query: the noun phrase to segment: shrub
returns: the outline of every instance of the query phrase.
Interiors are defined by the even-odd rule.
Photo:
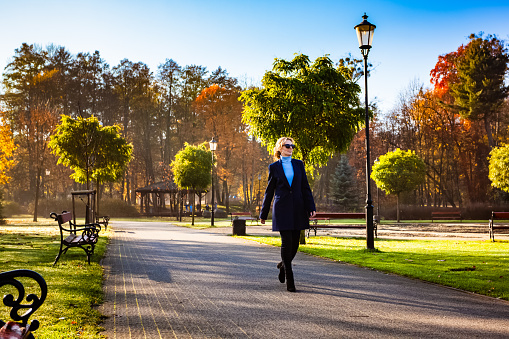
[[[4,217],[11,217],[14,215],[25,214],[28,212],[23,209],[21,205],[13,201],[2,201],[2,213]]]
[[[140,214],[136,206],[134,205],[130,205],[126,202],[120,199],[103,198],[100,202],[99,208],[99,212],[100,216],[105,215],[112,217],[138,217]]]

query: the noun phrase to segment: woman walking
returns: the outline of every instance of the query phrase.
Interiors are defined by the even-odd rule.
[[[268,184],[266,189],[260,214],[261,223],[264,224],[269,212],[270,206],[274,197],[272,209],[272,230],[281,232],[281,262],[276,266],[280,270],[278,278],[281,283],[287,282],[287,291],[296,292],[292,267],[292,262],[298,250],[301,230],[309,229],[309,217],[313,217],[317,213],[310,187],[307,178],[303,162],[299,160],[292,159],[292,155],[295,144],[293,138],[283,137],[276,142],[274,149],[274,157],[276,161],[269,166]]]

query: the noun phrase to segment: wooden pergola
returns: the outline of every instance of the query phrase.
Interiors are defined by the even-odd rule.
[[[179,190],[173,182],[158,182],[135,190],[136,193],[140,195],[140,214],[147,216],[178,216],[179,197],[179,193],[188,192],[186,191]]]

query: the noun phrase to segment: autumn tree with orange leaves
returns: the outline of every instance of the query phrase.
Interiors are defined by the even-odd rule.
[[[222,195],[215,201],[223,201],[226,207],[227,213],[229,213],[229,202],[230,188],[231,184],[242,165],[242,157],[248,155],[243,151],[246,150],[247,140],[244,126],[241,120],[242,108],[242,104],[238,101],[239,93],[238,89],[222,87],[217,84],[213,84],[203,90],[194,102],[194,107],[200,120],[204,123],[203,137],[209,140],[213,137],[219,141],[216,153],[218,166],[217,174],[222,183]]]
[[[0,185],[4,185],[8,182],[10,178],[8,174],[8,170],[13,166],[14,161],[12,157],[15,147],[10,127],[7,123],[4,118],[4,112],[0,111]],[[2,190],[0,190],[0,225],[6,223],[3,217],[2,204]]]
[[[508,88],[504,82],[508,67],[509,57],[505,43],[492,34],[485,37],[472,34],[468,44],[460,46],[456,51],[440,56],[435,67],[430,73],[433,86],[433,94],[442,105],[436,109],[449,117],[450,126],[457,125],[452,136],[454,140],[449,147],[456,150],[455,155],[458,162],[452,165],[461,172],[452,178],[460,178],[467,189],[469,201],[485,201],[489,190],[488,169],[488,157],[490,150],[503,140],[507,133],[508,117],[503,110],[503,106],[508,94]]]

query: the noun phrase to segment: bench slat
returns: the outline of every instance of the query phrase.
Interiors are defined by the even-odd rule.
[[[330,229],[334,228],[339,229],[361,229],[366,228],[366,224],[330,224],[330,221],[336,219],[366,219],[366,213],[335,213],[321,212],[317,212],[314,217],[310,218],[310,221],[313,221],[317,224],[311,224],[307,234],[309,238],[311,230],[314,230],[316,237],[317,229],[320,228],[325,228]],[[376,237],[377,231],[377,223],[374,219],[373,228],[374,226],[375,235]],[[318,220],[325,220],[329,222],[328,224],[318,224]]]
[[[343,224],[345,225],[331,224],[333,225],[327,224],[322,224],[318,225],[313,225],[310,227],[315,228],[366,228],[366,225],[362,224],[355,225],[351,225]]]
[[[365,213],[331,213],[317,212],[314,218],[320,218],[341,219],[362,219],[366,218]]]

